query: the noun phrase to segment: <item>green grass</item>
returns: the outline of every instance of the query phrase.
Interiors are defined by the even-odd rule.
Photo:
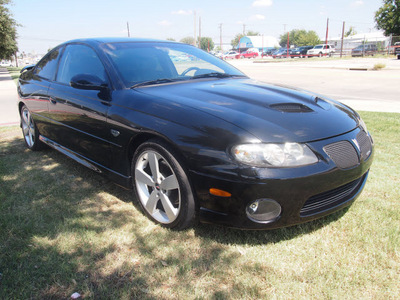
[[[18,77],[19,79],[20,72],[22,68],[20,67],[7,67],[7,69],[9,72],[11,77],[14,81],[16,84],[18,81]]]
[[[84,298],[97,299],[323,299],[397,299],[400,294],[400,213],[399,200],[400,114],[362,112],[363,117],[373,135],[375,142],[375,159],[364,192],[350,208],[319,220],[298,226],[270,231],[242,231],[204,224],[182,232],[167,230],[148,221],[131,202],[131,194],[53,150],[34,152],[25,149],[18,127],[0,128],[0,299],[52,299],[69,298],[72,293],[79,292]]]

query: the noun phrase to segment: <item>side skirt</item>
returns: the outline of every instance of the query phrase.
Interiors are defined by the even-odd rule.
[[[126,176],[97,163],[69,149],[41,135],[39,137],[40,140],[52,148],[62,153],[75,161],[88,168],[110,179],[117,184],[126,189],[132,189],[132,180],[131,176]]]

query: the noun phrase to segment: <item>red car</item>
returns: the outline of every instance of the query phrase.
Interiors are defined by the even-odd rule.
[[[259,53],[254,51],[248,50],[240,54],[240,58],[255,58],[259,56]]]

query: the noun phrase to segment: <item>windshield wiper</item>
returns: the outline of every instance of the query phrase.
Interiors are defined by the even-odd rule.
[[[224,73],[216,72],[211,72],[213,73],[208,73],[204,74],[196,75],[190,78],[190,79],[207,78],[221,78],[238,77],[246,77],[242,75],[236,75]]]
[[[132,89],[142,86],[152,85],[166,83],[179,81],[184,80],[181,78],[163,78],[159,79],[151,80],[148,81],[140,82],[130,87]]]

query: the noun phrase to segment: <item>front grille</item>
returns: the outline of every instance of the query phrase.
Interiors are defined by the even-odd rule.
[[[361,156],[362,160],[366,160],[370,155],[372,152],[372,145],[370,137],[368,136],[366,132],[362,130],[362,131],[359,132],[356,137],[357,143],[359,144]]]
[[[353,167],[359,164],[359,158],[356,150],[350,142],[346,141],[341,141],[327,145],[323,149],[327,154],[340,169],[345,169]]]
[[[358,193],[366,179],[367,173],[365,175],[349,183],[332,190],[310,197],[305,203],[303,207],[300,211],[300,216],[303,217],[309,216],[331,209],[348,201],[352,200],[354,196]]]

